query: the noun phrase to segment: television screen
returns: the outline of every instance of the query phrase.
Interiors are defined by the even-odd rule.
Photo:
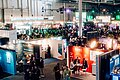
[[[117,76],[113,76],[112,80],[119,80],[119,77]]]
[[[110,73],[113,71],[114,67],[119,65],[120,63],[120,56],[118,55],[113,56],[110,60]]]

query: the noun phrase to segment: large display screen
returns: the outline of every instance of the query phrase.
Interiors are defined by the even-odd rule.
[[[16,74],[16,52],[13,50],[4,49],[0,48],[0,64],[3,70],[3,72],[5,72],[11,74]]]
[[[114,67],[118,66],[120,63],[120,56],[118,55],[113,56],[110,60],[110,73],[113,71]]]
[[[119,80],[119,77],[117,76],[113,76],[112,80]]]

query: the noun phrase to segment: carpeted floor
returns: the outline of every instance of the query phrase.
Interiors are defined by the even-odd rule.
[[[46,60],[48,61],[45,60],[46,63],[45,64],[44,70],[45,78],[41,78],[40,80],[55,80],[54,76],[55,77],[53,70],[54,66],[58,63],[60,63],[60,65],[66,64],[67,60],[62,60],[50,59]],[[81,75],[75,76],[71,76],[71,80],[95,80],[95,76],[93,76],[88,74],[86,75]],[[24,80],[24,76],[23,73],[19,73],[19,74],[7,77],[3,79],[0,79],[1,80]],[[50,63],[49,64],[49,62],[50,62]]]
[[[4,72],[3,72],[1,73],[0,74],[0,79],[2,79],[6,77],[10,76],[12,75]]]
[[[54,58],[47,58],[49,59],[45,59],[44,62],[45,64],[49,64],[53,62],[60,61],[58,59]]]

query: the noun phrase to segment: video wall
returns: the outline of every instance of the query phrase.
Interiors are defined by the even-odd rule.
[[[11,74],[16,74],[16,54],[15,50],[11,50],[0,48],[0,65],[2,68],[3,72],[5,72]]]

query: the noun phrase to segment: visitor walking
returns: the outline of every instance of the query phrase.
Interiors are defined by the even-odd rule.
[[[57,65],[56,64],[53,70],[55,73],[55,80],[60,80],[61,79],[60,68],[60,64],[58,62]]]

